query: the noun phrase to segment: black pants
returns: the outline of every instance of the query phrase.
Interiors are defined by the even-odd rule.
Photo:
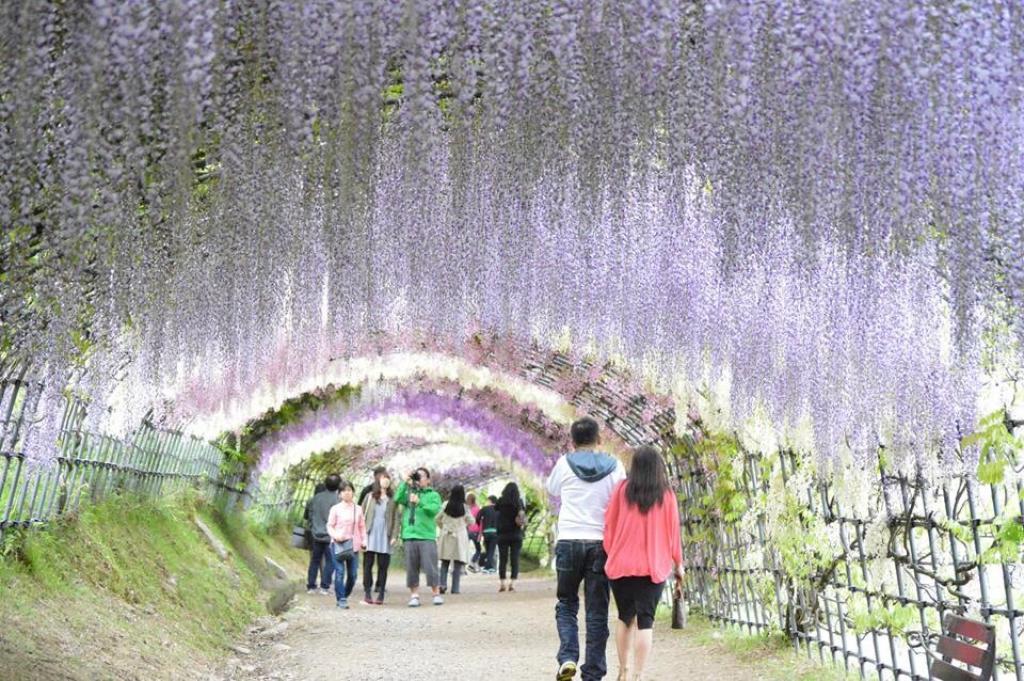
[[[616,602],[619,620],[629,626],[635,617],[638,630],[652,629],[654,624],[656,609],[665,585],[664,581],[655,583],[648,577],[631,576],[609,581]]]
[[[385,593],[389,567],[391,559],[391,555],[387,553],[380,553],[369,551],[364,551],[364,572],[363,583],[365,594],[369,597],[374,590],[382,600]],[[378,570],[376,584],[374,582],[372,573],[375,561],[377,562]]]
[[[313,541],[311,547],[311,554],[307,577],[307,589],[316,589],[317,574],[320,574],[320,588],[327,589],[331,586],[334,569],[334,565],[329,553],[330,549],[330,543]]]
[[[520,565],[520,556],[523,544],[523,538],[506,538],[502,537],[498,539],[499,561],[499,578],[502,580],[506,579],[507,569],[511,561],[511,574],[510,578],[514,580],[518,578]]]

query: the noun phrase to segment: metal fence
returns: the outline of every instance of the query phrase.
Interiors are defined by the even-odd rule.
[[[0,379],[0,497],[0,538],[12,528],[23,528],[47,522],[57,516],[76,511],[84,501],[96,502],[113,492],[128,492],[155,497],[188,487],[198,488],[219,503],[228,504],[237,493],[234,486],[223,482],[221,471],[222,453],[210,443],[177,432],[157,429],[145,422],[126,440],[83,430],[86,404],[73,398],[67,398],[53,457],[43,461],[29,459],[24,450],[26,431],[35,417],[43,386],[27,378],[27,368],[23,368]]]
[[[1018,541],[1005,544],[1014,555],[999,554],[1006,531],[1016,532],[1024,509],[1020,483],[987,486],[964,478],[934,484],[917,475],[879,473],[867,516],[841,506],[831,482],[815,479],[792,490],[800,505],[801,525],[827,539],[827,555],[812,555],[810,536],[807,549],[808,571],[800,579],[784,566],[763,510],[756,510],[742,523],[706,513],[699,500],[713,493],[711,476],[690,458],[680,457],[672,462],[681,485],[681,513],[688,566],[687,588],[691,604],[717,622],[741,627],[749,632],[784,631],[797,647],[867,678],[929,680],[929,654],[946,612],[982,619],[997,626],[998,678],[1022,679],[1020,639],[1024,614],[1017,606],[1024,597]],[[738,491],[749,508],[758,509],[770,493],[769,475],[780,475],[784,485],[791,485],[801,466],[798,456],[786,451],[768,458],[745,452]],[[858,626],[857,600],[867,609]]]

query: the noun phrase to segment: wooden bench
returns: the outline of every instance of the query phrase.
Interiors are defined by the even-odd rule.
[[[968,619],[949,613],[943,619],[943,634],[938,637],[935,653],[930,653],[932,660],[930,668],[930,676],[941,681],[991,681],[995,662],[995,629],[993,625]],[[954,665],[954,661],[968,665],[978,671],[973,671]]]

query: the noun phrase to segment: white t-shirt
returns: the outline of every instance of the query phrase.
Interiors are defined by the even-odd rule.
[[[611,495],[617,484],[626,478],[626,472],[621,462],[607,454],[594,452],[580,451],[561,456],[549,476],[546,487],[549,494],[562,499],[558,521],[558,540],[586,540],[599,541],[603,539],[605,514]],[[576,471],[569,460],[571,455]],[[595,479],[589,483],[585,478]],[[577,475],[578,470],[583,476]]]

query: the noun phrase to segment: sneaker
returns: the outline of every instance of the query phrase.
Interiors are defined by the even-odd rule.
[[[378,597],[373,601],[374,605],[383,606],[384,602],[384,601],[382,597]]]
[[[442,595],[447,593],[447,587],[443,586],[439,588],[439,590]]]
[[[440,594],[436,594],[433,598],[433,605],[437,606],[445,604],[444,603],[444,599]]]
[[[318,590],[315,588],[307,588],[307,594],[314,594],[318,593]]]
[[[375,603],[373,599],[371,597],[367,596],[361,602],[362,604],[369,605],[374,605]]]
[[[577,669],[577,663],[570,660],[562,663],[560,666],[556,677],[556,681],[572,681],[576,675]]]
[[[343,609],[349,609],[349,605],[347,599],[340,599],[337,603],[337,607]]]
[[[418,597],[414,596],[415,597],[411,597],[408,603],[408,607],[420,607],[420,601]]]
[[[330,595],[331,593],[331,589],[329,588],[321,588],[318,593],[322,595]]]

